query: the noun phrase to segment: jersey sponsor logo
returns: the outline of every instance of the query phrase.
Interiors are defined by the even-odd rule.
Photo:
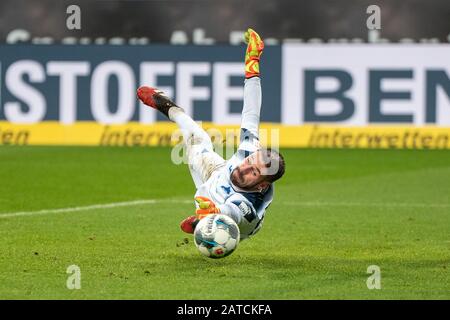
[[[225,187],[227,186],[221,186],[222,189],[228,194],[232,193],[231,192],[231,186]]]
[[[248,206],[245,202],[241,201],[240,202],[236,201],[233,201],[234,204],[238,206],[242,213],[244,218],[250,223],[254,220],[256,219],[256,215],[252,208]]]

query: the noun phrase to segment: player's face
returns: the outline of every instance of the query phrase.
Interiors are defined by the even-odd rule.
[[[264,181],[264,174],[266,173],[267,169],[266,165],[263,160],[259,152],[256,152],[244,159],[243,163],[234,169],[231,175],[231,180],[233,184],[240,188],[245,189],[258,189],[258,187],[263,188],[267,186],[268,182]]]

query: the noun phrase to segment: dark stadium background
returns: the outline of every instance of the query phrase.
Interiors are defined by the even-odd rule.
[[[64,9],[75,1],[30,0],[1,0],[0,5],[0,41],[5,42],[8,35],[13,29],[23,29],[29,31],[32,37],[53,37],[57,43],[64,37],[104,37],[108,38],[121,37],[128,39],[134,37],[148,37],[152,42],[163,43],[169,42],[173,31],[180,30],[187,32],[191,40],[192,30],[199,28],[204,29],[207,37],[211,37],[219,43],[228,43],[230,31],[243,30],[249,26],[253,26],[268,38],[273,38],[279,41],[289,38],[311,39],[318,38],[325,40],[340,38],[360,38],[367,41],[367,31],[364,27],[367,16],[363,14],[368,6],[374,4],[382,7],[382,36],[392,41],[398,41],[403,38],[410,38],[419,43],[423,39],[434,39],[431,41],[449,42],[450,26],[450,7],[447,0],[435,0],[431,1],[415,0],[394,1],[386,0],[377,1],[361,0],[334,1],[330,0],[301,0],[297,1],[285,0],[230,0],[226,1],[186,0],[153,1],[149,0],[86,0],[76,1],[82,11],[82,30],[74,32],[64,28],[66,16]]]

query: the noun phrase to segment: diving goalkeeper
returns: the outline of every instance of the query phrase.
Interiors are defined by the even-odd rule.
[[[261,90],[259,64],[264,47],[264,43],[258,34],[251,28],[244,34],[247,45],[245,60],[244,102],[242,114],[240,140],[237,152],[227,161],[214,152],[211,140],[207,133],[200,127],[185,112],[158,89],[143,86],[138,89],[137,93],[140,100],[145,104],[161,112],[178,125],[182,132],[190,171],[197,190],[195,195],[196,205],[196,214],[184,219],[180,226],[185,233],[193,233],[197,222],[208,214],[220,213],[231,217],[239,226],[241,239],[245,239],[259,231],[263,223],[265,212],[272,200],[274,192],[273,183],[284,175],[285,165],[282,155],[273,149],[262,149],[258,141],[261,103]]]

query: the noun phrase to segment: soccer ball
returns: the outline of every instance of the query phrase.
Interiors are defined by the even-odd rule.
[[[236,248],[240,239],[240,232],[238,227],[232,218],[222,214],[211,214],[200,220],[195,229],[194,236],[195,244],[202,254],[208,257],[217,259],[225,257],[231,254]]]

